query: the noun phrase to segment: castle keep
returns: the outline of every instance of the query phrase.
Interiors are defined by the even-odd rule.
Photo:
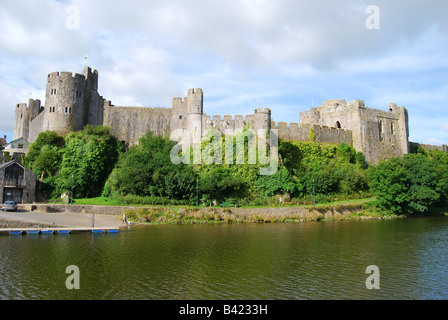
[[[34,141],[40,132],[50,130],[61,134],[81,130],[88,124],[110,126],[112,134],[120,140],[133,145],[148,131],[168,137],[175,129],[181,129],[192,136],[205,133],[208,129],[215,128],[224,133],[227,128],[237,132],[247,127],[256,131],[261,130],[277,129],[279,138],[283,140],[298,141],[314,141],[322,143],[347,143],[359,151],[364,153],[368,162],[375,164],[381,160],[409,153],[409,144],[408,116],[406,108],[390,103],[387,111],[367,108],[361,100],[347,102],[343,100],[332,100],[324,102],[321,106],[300,114],[300,123],[277,123],[272,120],[270,109],[257,108],[252,115],[241,116],[219,115],[210,116],[203,113],[203,93],[201,89],[189,89],[186,98],[173,98],[172,108],[154,108],[114,106],[111,101],[104,99],[98,92],[98,71],[85,67],[81,75],[68,72],[55,72],[48,75],[46,84],[45,107],[41,105],[41,101],[30,99],[28,104],[22,103],[16,105],[15,114],[14,139],[23,138],[30,142]],[[448,151],[447,145],[429,147]]]
[[[73,74],[69,72],[56,72],[48,74],[46,86],[45,107],[41,105],[41,101],[30,99],[28,104],[22,103],[16,105],[15,114],[14,139],[23,138],[32,143],[42,131],[56,131],[61,134],[81,130],[88,124],[93,125],[103,125],[111,127],[111,133],[120,140],[130,144],[138,143],[139,139],[148,131],[168,137],[174,129],[182,129],[186,132],[197,130],[201,133],[212,127],[222,130],[227,129],[241,130],[246,126],[256,130],[270,128],[270,109],[257,109],[254,114],[245,117],[237,116],[233,119],[227,114],[222,120],[220,116],[206,116],[203,111],[203,93],[201,89],[189,89],[186,97],[173,99],[172,108],[154,108],[114,106],[111,101],[104,99],[98,92],[98,71],[86,67],[81,74]],[[195,123],[200,123],[199,128],[193,127]]]

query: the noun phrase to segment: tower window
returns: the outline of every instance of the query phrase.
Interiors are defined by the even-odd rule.
[[[383,122],[381,121],[379,121],[379,140],[382,141],[384,140],[383,133]]]
[[[182,119],[182,115],[181,116],[180,114],[179,119]]]
[[[71,114],[72,108],[70,106],[69,111],[70,115]]]
[[[340,129],[341,127],[341,125],[339,121],[337,121],[336,124],[336,128]]]
[[[394,124],[392,121],[391,126],[391,134],[393,135],[395,131],[394,128]]]
[[[65,107],[65,113],[68,113],[68,107]]]

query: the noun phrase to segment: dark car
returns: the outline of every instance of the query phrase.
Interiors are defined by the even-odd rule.
[[[15,211],[17,210],[17,206],[15,202],[13,201],[6,201],[2,206],[1,210],[3,211],[7,210],[5,211]]]

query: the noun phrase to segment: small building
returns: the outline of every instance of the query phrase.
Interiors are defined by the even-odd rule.
[[[5,147],[3,151],[4,152],[8,152],[12,156],[13,154],[20,153],[26,154],[28,152],[30,143],[25,139],[23,138],[18,138],[8,143]]]
[[[34,203],[36,196],[36,175],[28,169],[15,160],[0,164],[0,203],[12,200],[19,204],[22,203]]]
[[[8,136],[4,135],[4,138],[0,138],[0,149],[3,149],[7,144],[7,137]]]

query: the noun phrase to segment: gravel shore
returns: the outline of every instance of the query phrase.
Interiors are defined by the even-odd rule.
[[[61,213],[52,213],[33,211],[32,212],[24,210],[17,210],[16,212],[0,211],[0,228],[32,227],[92,227],[92,221],[94,227],[119,227],[126,226],[126,224],[122,222],[122,217],[114,215],[89,214],[65,212]]]

